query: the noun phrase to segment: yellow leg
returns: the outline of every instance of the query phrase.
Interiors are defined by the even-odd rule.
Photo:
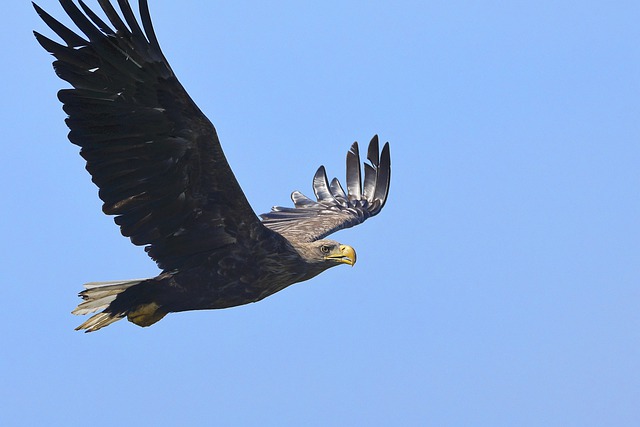
[[[157,322],[163,318],[167,313],[166,311],[162,310],[160,306],[154,302],[145,304],[139,306],[134,310],[130,311],[127,316],[128,320],[133,323],[140,326],[144,327],[149,326]]]

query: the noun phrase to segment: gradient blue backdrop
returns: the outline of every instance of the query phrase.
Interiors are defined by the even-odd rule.
[[[116,425],[482,426],[640,426],[640,4],[636,1],[462,1],[184,2],[151,0],[151,12],[165,53],[185,87],[216,126],[231,165],[257,213],[284,203],[295,188],[308,193],[315,168],[324,163],[331,175],[344,176],[344,154],[354,139],[366,143],[374,133],[391,142],[393,171],[390,199],[381,215],[356,228],[339,233],[336,238],[357,248],[359,260],[355,268],[339,267],[258,303],[234,309],[171,315],[147,330],[123,321],[88,336],[73,330],[83,319],[70,315],[83,282],[151,276],[158,271],[143,251],[122,238],[111,219],[101,214],[99,199],[75,147],[68,142],[56,91],[66,85],[52,73],[50,57],[33,40],[31,29],[53,36],[25,0],[6,2],[2,9],[2,194],[2,240],[0,425]],[[57,1],[41,0],[41,7],[68,23]]]

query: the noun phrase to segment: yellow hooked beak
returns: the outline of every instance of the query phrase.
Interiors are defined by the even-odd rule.
[[[347,264],[353,267],[356,262],[356,253],[354,249],[350,246],[346,245],[340,245],[339,252],[329,255],[326,257],[338,261],[338,262]]]

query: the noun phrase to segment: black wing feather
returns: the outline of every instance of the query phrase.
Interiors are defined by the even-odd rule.
[[[67,14],[78,28],[93,42],[97,41],[104,37],[102,32],[93,24],[71,0],[60,0],[61,5]]]
[[[331,191],[329,185],[324,166],[321,166],[317,171],[314,177],[313,182],[313,187],[314,193],[317,199],[321,202],[330,202],[334,199]]]
[[[107,24],[96,14],[81,0],[79,0],[79,4],[84,12],[95,24],[103,33],[114,36],[116,35],[115,31]]]
[[[367,152],[367,158],[376,169],[379,165],[379,139],[377,135],[375,135],[370,142]]]
[[[129,29],[122,20],[117,12],[109,0],[98,0],[98,2],[104,12],[107,16],[109,20],[116,29],[122,36],[128,37],[132,34]],[[144,8],[149,8],[145,3]],[[141,9],[143,8],[142,1],[141,3]]]
[[[379,144],[378,137],[374,135],[369,145],[367,152],[367,158],[371,164],[364,164],[365,174],[363,192],[363,198],[370,200],[374,198],[377,179],[377,174],[376,170],[379,165]]]
[[[383,207],[386,202],[387,196],[389,191],[391,175],[391,165],[389,144],[387,142],[383,148],[381,153],[379,166],[377,168],[377,177],[376,179],[377,183],[374,196],[374,200],[380,200],[381,202],[374,214],[377,214]]]
[[[137,20],[132,10],[128,1],[126,0],[118,0],[119,6],[125,18],[126,22],[131,30],[133,35],[139,37],[144,37],[143,32],[137,21]],[[143,4],[141,2],[140,6],[144,8]]]
[[[222,247],[234,243],[238,228],[256,225],[267,233],[248,203],[225,158],[214,127],[192,100],[178,81],[160,49],[151,21],[146,0],[139,1],[142,28],[127,1],[117,0],[123,19],[108,0],[98,0],[107,20],[102,19],[82,2],[79,7],[71,0],[60,0],[62,7],[87,39],[80,36],[56,20],[35,4],[35,9],[42,19],[65,43],[61,45],[35,32],[38,42],[56,57],[54,68],[59,76],[70,83],[73,88],[61,90],[58,96],[68,117],[66,122],[70,129],[69,140],[80,147],[93,181],[98,186],[104,212],[113,215],[123,234],[137,245],[147,245],[146,251],[165,270],[179,269],[187,263],[195,263]]]
[[[161,60],[167,64],[167,61],[163,54],[153,27],[149,11],[147,0],[140,0],[140,13],[144,31],[146,35],[151,47],[151,51],[159,54],[162,56],[157,60]]]
[[[347,154],[347,188],[349,196],[354,200],[358,200],[362,198],[361,179],[360,158],[359,151],[357,142],[354,142]]]
[[[389,191],[390,169],[390,155],[388,142],[383,148],[382,153],[378,158],[378,138],[376,134],[370,142],[367,153],[367,158],[371,164],[365,164],[364,189],[362,186],[359,151],[357,142],[353,144],[347,155],[346,165],[347,171],[347,190],[346,194],[338,180],[334,178],[329,185],[324,167],[319,168],[313,179],[313,187],[317,201],[312,200],[297,191],[291,193],[295,208],[275,206],[269,213],[261,215],[264,225],[292,240],[309,241],[320,239],[338,230],[354,226],[379,213],[386,201]]]
[[[77,47],[86,45],[86,41],[71,30],[59,22],[36,4],[32,3],[36,11],[43,21],[61,38],[62,38],[69,47]]]
[[[335,199],[341,206],[346,207],[348,206],[348,197],[337,178],[333,178],[330,185],[332,193]]]

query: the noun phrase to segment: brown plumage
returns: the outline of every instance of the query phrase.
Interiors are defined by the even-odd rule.
[[[380,154],[377,135],[370,142],[362,178],[357,142],[353,144],[347,155],[347,192],[336,179],[329,183],[322,166],[312,180],[317,202],[295,191],[292,195],[294,208],[275,207],[260,218],[254,213],[225,158],[214,127],[195,104],[176,78],[160,48],[152,26],[146,0],[140,0],[141,28],[127,0],[118,0],[121,16],[108,0],[98,0],[108,22],[104,21],[80,0],[80,8],[71,0],[60,0],[61,5],[84,36],[75,33],[33,4],[43,21],[65,42],[61,45],[34,31],[39,43],[56,58],[54,68],[58,76],[72,85],[57,94],[68,116],[69,140],[78,146],[94,183],[98,186],[104,213],[114,215],[123,235],[142,246],[163,271],[157,277],[148,279],[89,283],[80,294],[84,301],[74,310],[74,314],[85,314],[103,310],[78,327],[88,332],[102,328],[124,317],[141,326],[153,324],[169,312],[230,307],[258,301],[295,283],[310,279],[328,268],[342,263],[355,264],[355,251],[350,247],[324,238],[337,230],[354,226],[379,212],[386,201],[390,179],[390,157],[388,142]]]

